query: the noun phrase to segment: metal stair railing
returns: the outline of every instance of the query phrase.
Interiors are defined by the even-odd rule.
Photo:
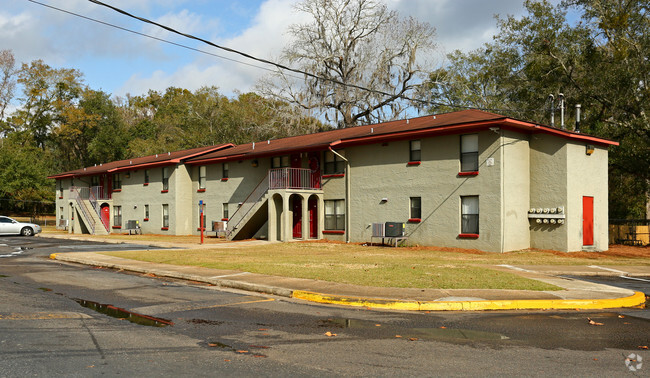
[[[72,195],[75,199],[78,206],[81,210],[86,221],[92,234],[95,234],[95,221],[90,214],[85,203],[83,202],[82,193],[85,194],[83,190],[81,194],[77,187],[70,187],[70,191]],[[80,188],[83,189],[85,188]]]
[[[245,219],[248,214],[260,200],[269,190],[269,172],[256,187],[242,203],[229,219],[226,232],[226,237],[229,238],[231,234],[235,231],[241,222]]]
[[[109,230],[109,226],[104,218],[102,217],[101,210],[100,206],[97,200],[98,195],[99,193],[101,198],[101,187],[92,187],[89,191],[88,199],[98,216],[106,231],[108,232]]]

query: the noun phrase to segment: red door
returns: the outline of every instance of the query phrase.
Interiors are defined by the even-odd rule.
[[[298,198],[294,198],[293,203],[293,238],[302,238],[302,201]]]
[[[590,246],[594,244],[593,237],[593,197],[584,196],[583,199],[583,246]]]
[[[108,226],[110,221],[110,207],[107,205],[101,207],[101,217],[102,223],[106,226]]]
[[[309,238],[317,238],[318,219],[317,214],[317,199],[313,198],[308,200],[309,220]]]

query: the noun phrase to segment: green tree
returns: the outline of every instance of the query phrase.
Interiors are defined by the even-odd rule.
[[[465,54],[457,51],[449,56],[450,65],[430,74],[424,97],[435,103],[426,110],[437,112],[465,106],[484,108],[518,118],[549,123],[550,113],[548,95],[563,93],[567,101],[567,124],[574,124],[572,107],[577,104],[582,104],[581,132],[618,140],[622,144],[610,151],[610,177],[618,178],[610,183],[610,217],[646,217],[641,211],[646,206],[631,206],[630,203],[647,203],[650,175],[650,129],[648,120],[650,60],[650,27],[647,2],[627,0],[570,0],[555,6],[546,1],[526,0],[527,14],[519,18],[511,16],[497,18],[499,31],[492,42],[475,51]],[[580,22],[571,22],[566,15],[572,9],[582,16]],[[618,189],[624,188],[622,197]]]
[[[82,81],[82,75],[77,69],[52,68],[39,59],[28,64],[23,64],[18,76],[18,82],[23,88],[23,97],[19,99],[23,105],[10,117],[11,131],[21,133],[25,139],[32,139],[38,147],[44,150],[53,130],[62,120],[62,114],[63,110],[73,105],[78,99],[84,88]]]

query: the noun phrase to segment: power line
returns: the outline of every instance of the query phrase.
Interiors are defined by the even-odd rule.
[[[93,18],[86,16],[60,8],[33,0],[27,0],[33,3],[55,10],[87,20],[134,34],[145,37],[162,42],[179,47],[205,54],[252,67],[261,69],[272,72],[275,72],[275,70],[257,65],[230,58],[203,50],[164,39],[130,29]],[[301,77],[293,76],[291,76],[298,79]]]
[[[240,55],[244,57],[264,64],[271,65],[280,70],[296,73],[318,80],[328,82],[345,87],[352,88],[384,96],[398,98],[416,103],[461,109],[471,109],[498,112],[523,112],[522,110],[514,109],[505,109],[485,108],[461,105],[447,104],[410,97],[402,94],[394,94],[349,83],[345,83],[335,79],[322,77],[309,72],[287,66],[265,59],[256,57],[247,53],[234,49],[216,44],[212,42],[190,34],[184,33],[170,27],[130,13],[114,6],[107,4],[97,0],[87,0],[93,3],[113,10],[128,17],[136,19],[142,22],[157,26],[172,33],[207,44],[208,45],[229,52]],[[272,69],[240,61],[178,43],[174,42],[126,28],[59,8],[33,0],[27,0],[33,3],[111,27],[187,49],[242,64],[272,72],[277,72]],[[286,75],[299,80],[301,78],[293,75]]]

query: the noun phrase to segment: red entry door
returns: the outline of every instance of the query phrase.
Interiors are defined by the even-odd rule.
[[[302,238],[302,201],[298,198],[293,199],[293,238]]]
[[[309,222],[309,238],[317,238],[318,219],[317,212],[317,205],[318,203],[316,199],[312,198],[308,200]]]
[[[583,199],[583,246],[590,246],[594,244],[593,233],[593,197],[584,196]]]
[[[101,215],[102,223],[105,225],[109,225],[110,219],[110,207],[108,206],[104,206],[102,207],[101,208]]]

